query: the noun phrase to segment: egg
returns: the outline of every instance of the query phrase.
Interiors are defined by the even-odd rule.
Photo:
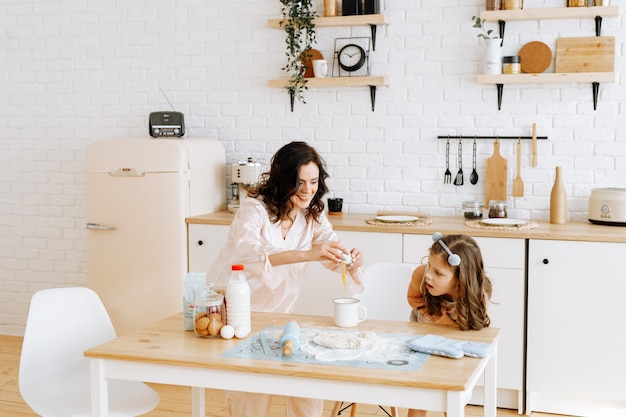
[[[235,337],[238,338],[245,338],[250,332],[251,331],[250,326],[240,326],[235,329]]]
[[[220,335],[225,339],[231,339],[235,334],[235,329],[232,327],[234,326],[226,325],[222,327],[220,331]]]

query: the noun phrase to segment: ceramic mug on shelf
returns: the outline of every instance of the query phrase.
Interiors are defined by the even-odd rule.
[[[360,300],[353,298],[338,298],[333,300],[334,308],[334,324],[339,327],[353,327],[364,321],[367,317],[367,311],[365,307],[360,304]]]
[[[324,59],[317,59],[312,61],[314,77],[318,78],[322,78],[326,77],[328,70],[328,65],[326,60]]]

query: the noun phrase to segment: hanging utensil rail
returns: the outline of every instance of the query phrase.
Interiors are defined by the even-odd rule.
[[[532,140],[532,136],[490,136],[468,135],[440,135],[436,137],[439,139],[474,139],[501,140],[511,139],[518,140],[518,139],[523,140]],[[537,140],[546,140],[549,138],[546,136],[537,136]]]

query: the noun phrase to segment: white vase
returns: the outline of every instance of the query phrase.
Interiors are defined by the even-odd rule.
[[[484,57],[483,64],[483,70],[484,74],[502,74],[502,60],[501,43],[501,39],[497,38],[493,39],[484,39],[485,43]]]

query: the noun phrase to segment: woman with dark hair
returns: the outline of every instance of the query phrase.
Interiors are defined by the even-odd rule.
[[[360,284],[360,275],[363,262],[361,252],[354,248],[349,250],[341,244],[325,214],[322,198],[328,191],[325,181],[328,177],[325,163],[316,150],[304,142],[292,142],[280,148],[272,158],[270,170],[262,175],[258,186],[248,191],[248,196],[243,199],[232,223],[226,243],[207,276],[209,280],[215,276],[216,286],[226,286],[230,276],[232,264],[244,264],[246,275],[251,291],[251,307],[253,311],[292,313],[303,283],[307,266],[311,261],[321,261],[328,269],[341,271],[342,254],[349,254],[353,261],[348,270],[353,283]],[[228,391],[225,395],[226,409],[232,417],[268,417],[272,398],[270,395],[245,393]],[[313,417],[322,415],[323,400],[291,397],[286,399],[286,417]]]

